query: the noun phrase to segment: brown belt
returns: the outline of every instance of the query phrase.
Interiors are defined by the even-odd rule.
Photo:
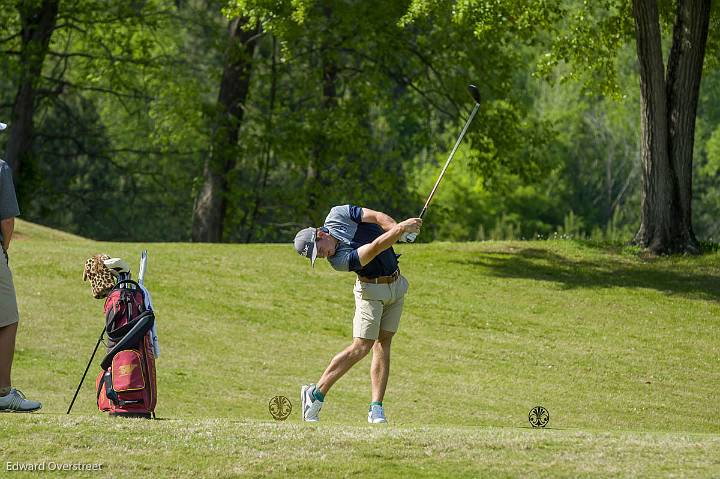
[[[386,276],[382,276],[374,278],[369,278],[358,275],[358,278],[361,282],[379,284],[387,284],[392,283],[398,279],[400,275],[399,268],[392,275]]]

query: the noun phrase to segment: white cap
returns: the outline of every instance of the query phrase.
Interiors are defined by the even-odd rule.
[[[3,130],[7,128],[7,125],[1,122],[0,123],[0,130]]]
[[[111,258],[103,261],[104,265],[109,269],[114,270],[121,273],[130,273],[130,267],[127,262],[120,258]]]
[[[317,258],[318,251],[316,247],[317,234],[318,228],[308,227],[298,232],[294,240],[294,245],[297,252],[301,255],[310,259],[312,268],[314,264]]]

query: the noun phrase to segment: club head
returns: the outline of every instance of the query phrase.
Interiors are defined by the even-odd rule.
[[[480,102],[480,93],[478,88],[474,85],[470,84],[469,86],[468,84],[468,90],[470,94],[473,98],[475,102],[479,104]]]

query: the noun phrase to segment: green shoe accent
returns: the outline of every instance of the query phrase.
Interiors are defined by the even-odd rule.
[[[378,406],[382,406],[384,404],[380,401],[381,402],[375,401],[374,401],[370,403],[370,406],[374,406],[374,405]]]
[[[316,387],[315,387],[312,394],[314,398],[320,401],[320,402],[324,402],[324,399],[325,397],[320,390]]]

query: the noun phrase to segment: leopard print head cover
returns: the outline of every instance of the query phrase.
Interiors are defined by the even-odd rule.
[[[90,280],[93,297],[99,299],[106,297],[109,292],[116,284],[116,279],[105,265],[103,261],[111,258],[106,254],[96,254],[86,260],[83,275],[83,281]]]

